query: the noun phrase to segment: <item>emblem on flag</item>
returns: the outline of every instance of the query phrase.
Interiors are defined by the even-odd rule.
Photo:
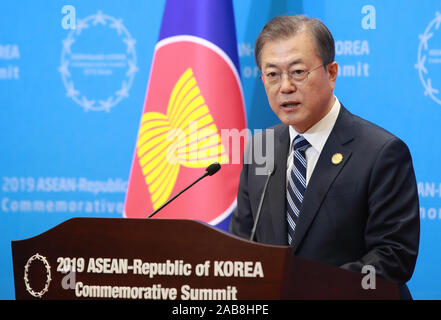
[[[237,45],[234,30],[234,23],[231,0],[207,2],[196,0],[188,2],[168,0],[165,8],[160,37],[155,49],[143,111],[140,122],[127,193],[124,212],[126,217],[145,217],[202,174],[207,166],[214,162],[218,162],[223,165],[220,173],[203,181],[162,210],[155,218],[180,218],[201,220],[215,225],[229,216],[234,208],[241,167],[241,163],[233,163],[232,151],[242,154],[245,141],[241,141],[240,146],[232,142],[229,133],[233,130],[237,132],[246,129],[243,97],[238,68]],[[223,19],[216,17],[204,17],[204,23],[194,24],[201,14],[210,15],[219,14]],[[187,15],[195,15],[194,19]]]
[[[178,174],[181,165],[192,168],[204,168],[214,162],[227,163],[229,159],[221,142],[220,135],[194,77],[192,69],[188,68],[179,79],[171,92],[166,115],[156,112],[147,112],[143,115],[137,143],[137,156],[150,193],[154,209],[158,208],[168,199],[175,184]]]

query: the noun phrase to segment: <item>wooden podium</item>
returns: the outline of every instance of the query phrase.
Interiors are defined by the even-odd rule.
[[[241,239],[216,229],[204,223],[190,220],[95,218],[73,218],[33,238],[12,242],[12,251],[16,299],[125,299],[148,300],[166,299],[175,300],[236,300],[313,299],[399,299],[398,286],[377,277],[375,289],[363,289],[362,282],[364,275],[296,257],[290,247],[263,245]]]

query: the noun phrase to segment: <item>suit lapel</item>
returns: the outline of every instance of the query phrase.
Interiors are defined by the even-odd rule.
[[[333,182],[350,158],[352,153],[352,148],[346,144],[354,139],[354,134],[352,122],[352,116],[342,105],[340,112],[335,124],[321,153],[313,173],[306,189],[303,202],[294,237],[294,251],[296,251],[304,238],[326,195]],[[332,163],[332,157],[339,152],[343,157],[342,161],[336,164]]]
[[[268,201],[266,201],[267,207],[266,211],[271,213],[271,216],[273,228],[273,236],[277,244],[282,245],[287,245],[287,234],[286,209],[286,164],[290,140],[289,139],[289,126],[284,125],[276,127],[274,134],[274,162],[276,170],[268,185]]]

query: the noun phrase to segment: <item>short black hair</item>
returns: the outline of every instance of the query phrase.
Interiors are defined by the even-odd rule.
[[[288,16],[279,16],[272,19],[264,26],[255,43],[255,59],[258,67],[261,71],[261,51],[264,45],[268,41],[282,39],[291,37],[302,31],[306,31],[310,33],[315,42],[318,55],[321,59],[325,67],[330,63],[334,61],[335,55],[335,45],[333,37],[329,30],[319,19],[313,18],[309,18],[304,15],[292,15]]]

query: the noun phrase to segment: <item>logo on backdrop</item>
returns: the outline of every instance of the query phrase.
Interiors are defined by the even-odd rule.
[[[58,69],[61,75],[64,86],[66,90],[66,95],[87,111],[109,111],[126,97],[127,99],[135,75],[138,70],[135,47],[136,43],[121,20],[104,14],[99,10],[98,13],[76,21],[76,28],[70,31],[66,39],[62,41],[61,63]]]
[[[436,12],[435,17],[427,26],[424,33],[419,35],[420,42],[418,49],[418,60],[415,67],[418,71],[419,77],[425,89],[424,94],[429,96],[437,103],[441,105],[441,96],[440,92],[441,88],[441,30],[440,26],[441,24],[441,13]]]

